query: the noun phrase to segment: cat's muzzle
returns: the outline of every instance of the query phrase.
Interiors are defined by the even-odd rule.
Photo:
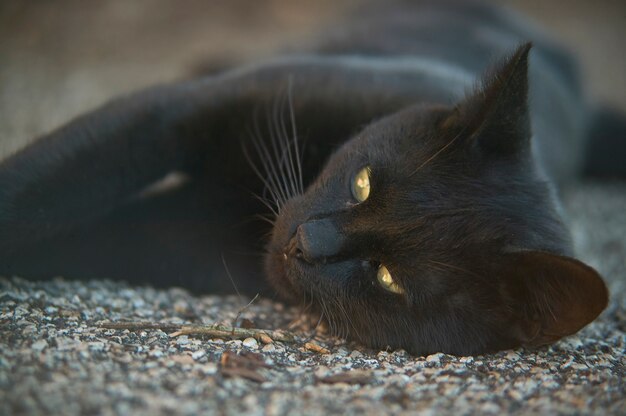
[[[284,256],[298,259],[311,264],[322,263],[326,263],[327,259],[338,256],[344,244],[345,238],[335,225],[331,219],[325,219],[317,219],[308,221],[298,226],[295,233],[286,246],[284,250]]]

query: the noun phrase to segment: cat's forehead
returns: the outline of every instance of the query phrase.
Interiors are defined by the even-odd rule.
[[[441,129],[442,120],[451,113],[448,107],[420,105],[411,107],[373,122],[365,127],[349,141],[345,143],[337,153],[340,159],[347,161],[352,160],[358,163],[368,162],[373,163],[380,161],[384,163],[408,157],[413,158],[419,154],[419,150],[430,145],[434,142],[444,139]]]

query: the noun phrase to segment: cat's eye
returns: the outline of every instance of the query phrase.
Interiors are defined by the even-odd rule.
[[[365,201],[369,197],[370,191],[370,167],[365,167],[360,170],[357,173],[353,178],[351,188],[353,197],[359,202]]]
[[[380,265],[377,272],[377,279],[380,285],[385,289],[391,292],[399,294],[403,294],[404,290],[395,282],[391,275],[389,271],[384,265]]]

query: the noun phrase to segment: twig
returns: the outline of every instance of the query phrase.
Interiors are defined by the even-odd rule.
[[[292,343],[298,341],[295,334],[289,332],[277,330],[251,329],[231,327],[220,325],[205,326],[195,325],[183,326],[177,331],[169,335],[172,337],[182,335],[204,335],[218,338],[235,339],[244,339],[252,337],[262,342],[267,343],[269,336],[269,340]]]
[[[99,324],[99,327],[107,329],[136,331],[145,330],[161,330],[165,332],[175,331],[169,337],[176,337],[182,335],[200,335],[223,339],[244,339],[252,337],[263,343],[269,343],[276,341],[291,343],[299,342],[294,333],[280,330],[271,330],[248,328],[239,328],[222,325],[181,325],[162,323],[140,322],[106,322]]]
[[[178,324],[164,323],[142,322],[105,322],[97,324],[100,328],[118,330],[140,331],[143,330],[160,330],[166,332],[178,330],[182,325]]]

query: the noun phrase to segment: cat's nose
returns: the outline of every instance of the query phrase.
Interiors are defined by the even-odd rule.
[[[306,222],[298,226],[296,233],[294,237],[293,254],[297,257],[311,263],[323,261],[330,257],[338,255],[344,244],[345,238],[335,225],[331,219],[320,219]]]

